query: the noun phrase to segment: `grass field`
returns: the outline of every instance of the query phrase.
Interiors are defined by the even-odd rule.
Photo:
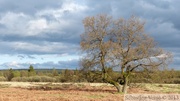
[[[124,94],[120,94],[116,93],[116,89],[112,86],[108,84],[102,83],[40,83],[20,82],[0,82],[0,101],[123,101]],[[167,93],[180,94],[180,86],[178,83],[177,85],[173,84],[170,85],[166,84],[132,84],[130,88],[128,89],[128,93],[133,94],[151,94],[158,93],[165,94]]]

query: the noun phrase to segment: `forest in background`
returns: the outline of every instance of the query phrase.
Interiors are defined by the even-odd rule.
[[[72,70],[68,69],[54,69],[56,68],[48,69],[34,69],[34,67],[32,65],[28,68],[30,69],[16,69],[0,70],[0,81],[7,81],[26,82],[68,82],[82,82],[99,83],[103,82],[103,79],[101,77],[102,75],[100,71],[94,71],[79,69]],[[157,83],[176,84],[180,84],[180,71],[171,69],[172,70],[166,70],[153,72],[145,71],[133,72],[130,76],[130,82],[128,83]],[[116,80],[117,77],[122,74],[120,72],[114,71],[110,68],[109,70],[108,68],[108,74],[112,75],[112,79],[118,81],[118,79]]]

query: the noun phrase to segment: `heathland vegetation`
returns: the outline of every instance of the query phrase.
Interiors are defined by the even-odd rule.
[[[73,70],[65,69],[54,69],[56,68],[48,69],[33,69],[35,68],[31,65],[28,70],[24,69],[17,69],[1,70],[0,73],[0,81],[7,81],[26,82],[58,82],[62,83],[67,82],[74,82],[78,83],[81,82],[98,83],[102,83],[103,81],[103,79],[101,77],[101,72],[97,71],[80,69]],[[130,82],[128,83],[157,83],[176,84],[180,84],[180,71],[171,69],[172,70],[165,70],[153,72],[141,71],[137,72],[133,72],[130,76]],[[112,79],[116,80],[116,78],[120,75],[122,75],[120,73],[111,69],[109,69],[108,72],[111,76],[112,74]]]

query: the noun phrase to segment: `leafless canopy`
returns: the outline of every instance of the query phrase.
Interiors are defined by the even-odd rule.
[[[82,50],[86,53],[86,56],[84,57],[86,61],[83,63],[88,63],[88,67],[97,68],[97,69],[101,69],[104,74],[106,74],[107,67],[108,68],[118,67],[120,71],[122,74],[126,74],[126,78],[132,71],[140,69],[148,69],[146,70],[155,69],[167,65],[171,59],[171,54],[158,47],[157,46],[152,37],[148,36],[148,35],[144,30],[144,22],[138,18],[134,16],[132,16],[128,19],[124,19],[122,18],[114,20],[112,17],[105,15],[98,15],[96,16],[88,17],[83,20],[84,28],[84,32],[81,36],[81,41],[80,45]],[[107,75],[105,75],[104,78],[107,78]]]

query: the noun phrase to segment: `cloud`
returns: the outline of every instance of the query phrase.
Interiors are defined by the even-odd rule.
[[[80,25],[81,21],[79,21],[79,17],[75,18],[76,19],[71,19],[71,16],[82,11],[86,10],[87,8],[86,6],[82,6],[74,3],[69,3],[65,2],[62,6],[58,8],[46,9],[40,10],[31,15],[26,15],[28,14],[20,12],[18,13],[10,12],[6,12],[3,14],[1,14],[0,23],[3,27],[4,25],[6,27],[4,28],[1,27],[0,31],[2,32],[1,37],[2,42],[0,44],[4,47],[0,52],[0,53],[5,54],[3,53],[12,54],[58,54],[62,53],[67,50],[76,50],[77,48],[77,44],[79,44],[79,35],[83,32],[80,30],[83,26],[78,26],[76,25]],[[6,51],[8,50],[13,50],[11,51]]]
[[[29,58],[27,59],[35,59],[37,58],[31,55],[25,55],[19,54],[17,57],[21,60]]]
[[[21,60],[25,58],[23,55],[18,55],[17,58],[18,56]]]
[[[81,22],[82,16],[80,15],[84,14],[82,12],[87,10],[89,8],[86,6],[80,5],[76,3],[72,2],[65,2],[61,4],[63,5],[62,6],[55,8],[50,8],[38,9],[37,11],[30,15],[24,12],[16,12],[10,11],[1,13],[0,23],[2,26],[6,26],[6,29],[2,30],[1,31],[1,32],[4,31],[9,34],[19,34],[22,36],[29,36],[33,35],[38,36],[39,34],[48,33],[66,33],[67,29],[72,26],[74,25],[74,29],[75,28],[77,28],[75,25],[76,24],[80,24]],[[75,16],[74,15],[74,14],[78,14],[80,16]],[[74,17],[72,19],[72,16],[74,16]]]
[[[158,56],[156,57],[158,58],[166,58],[170,57],[166,54],[162,54]]]
[[[80,0],[82,1],[76,0],[38,0],[38,2],[34,0],[21,0],[20,2],[9,0],[0,0],[0,7],[1,5],[0,14],[0,47],[1,45],[0,54],[3,55],[7,54],[12,55],[17,58],[23,60],[23,63],[11,59],[6,58],[7,61],[1,62],[4,67],[11,63],[16,64],[15,67],[19,68],[28,66],[28,61],[32,59],[33,60],[37,60],[42,62],[35,62],[37,67],[42,67],[46,65],[51,66],[49,65],[60,67],[66,66],[70,66],[75,67],[76,65],[68,65],[68,61],[70,64],[74,64],[78,61],[69,61],[68,57],[65,61],[56,62],[58,61],[58,59],[54,60],[51,57],[51,61],[42,55],[61,56],[65,54],[78,56],[79,50],[80,34],[82,34],[84,29],[83,27],[82,20],[87,16],[93,16],[99,14],[106,14],[111,15],[115,18],[123,17],[124,18],[128,18],[133,14],[140,17],[140,19],[144,19],[146,22],[145,28],[148,34],[153,37],[159,46],[172,52],[173,52],[175,60],[173,64],[179,64],[178,60],[180,55],[178,55],[180,44],[179,40],[180,36],[180,25],[178,21],[180,16],[179,11],[180,11],[179,7],[180,1],[164,0],[130,0],[110,0],[112,1],[104,0]],[[1,60],[5,60],[2,57]]]
[[[52,61],[49,61],[41,63],[28,62],[24,63],[18,63],[17,61],[7,62],[0,65],[0,68],[3,69],[10,69],[8,68],[17,69],[28,69],[30,65],[34,65],[32,66],[36,69],[41,69],[39,68],[44,69],[50,69],[54,68],[61,69],[59,68],[64,69],[74,69],[79,67],[79,60],[77,59],[71,59],[73,60],[65,61],[59,61],[56,63]]]
[[[5,12],[9,11],[16,12],[24,12],[30,15],[42,9],[50,8],[54,7],[53,8],[61,7],[61,6],[63,2],[64,1],[67,1],[67,0],[60,1],[62,0],[45,0],[47,1],[42,0],[38,0],[38,2],[35,0],[22,0],[18,2],[17,1],[7,0],[1,0],[0,3],[1,7],[0,12]]]
[[[31,55],[42,54],[62,54],[67,53],[65,52],[77,54],[78,46],[76,45],[66,43],[54,42],[44,42],[36,44],[34,43],[18,42],[2,42],[1,41],[0,46],[4,47],[0,52],[2,54],[27,54]]]
[[[21,66],[18,62],[14,61],[10,62],[4,63],[0,65],[1,69],[5,69],[14,68],[14,67],[18,69],[19,68],[21,68]]]
[[[0,31],[5,33],[2,34],[18,35],[23,36],[38,36],[38,35],[43,33],[45,32],[49,32],[54,30],[59,31],[57,30],[59,26],[57,22],[55,21],[47,21],[47,19],[39,17],[37,17],[26,15],[23,13],[16,13],[12,12],[8,12],[5,14],[1,15],[0,22],[1,25],[5,27],[6,28],[1,29]],[[20,19],[22,20],[19,20]]]

